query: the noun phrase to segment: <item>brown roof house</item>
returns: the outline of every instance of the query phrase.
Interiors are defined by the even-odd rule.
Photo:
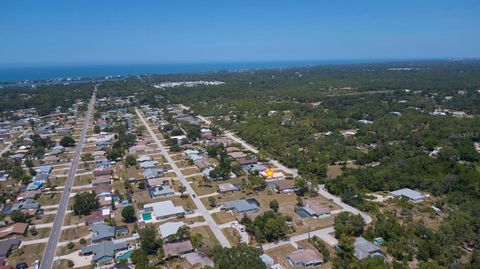
[[[171,243],[167,243],[163,244],[164,253],[166,257],[174,257],[182,255],[193,251],[193,247],[190,241],[185,241]]]
[[[112,167],[109,167],[105,168],[96,168],[93,172],[93,174],[95,177],[105,175],[109,175],[113,174],[113,169]]]
[[[26,223],[16,223],[12,225],[1,229],[0,230],[0,238],[6,238],[17,235],[25,235],[28,227],[28,224]]]
[[[284,179],[280,180],[273,182],[275,190],[279,193],[291,193],[295,191],[296,189],[294,180],[291,180]]]
[[[86,217],[86,223],[89,225],[96,223],[103,223],[105,220],[110,219],[110,210],[107,210],[103,209],[101,210],[92,212],[89,216]]]
[[[110,185],[111,183],[111,176],[109,175],[103,175],[95,177],[95,179],[92,183],[93,186],[102,185]]]
[[[58,157],[54,155],[49,155],[45,156],[42,160],[44,163],[54,163],[59,161]]]

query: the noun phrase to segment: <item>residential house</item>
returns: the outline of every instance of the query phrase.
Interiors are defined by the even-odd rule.
[[[170,243],[164,243],[163,245],[164,255],[167,257],[173,257],[180,256],[180,255],[188,253],[193,252],[193,247],[190,241],[187,240],[185,241]]]
[[[115,227],[109,226],[105,224],[101,223],[97,223],[90,226],[90,230],[92,233],[92,242],[97,242],[105,240],[110,240],[114,238],[115,236]]]
[[[137,159],[137,163],[138,162],[142,163],[141,162],[151,161],[152,159],[150,156],[146,155],[141,155],[143,156],[139,156]]]
[[[217,186],[218,188],[218,192],[221,193],[235,192],[240,190],[240,188],[230,183],[222,183]]]
[[[150,161],[145,161],[140,163],[140,167],[143,169],[152,169],[156,167],[159,163],[158,161],[153,161],[154,160]]]
[[[404,188],[394,191],[390,192],[390,196],[391,195],[395,197],[402,197],[406,198],[411,202],[416,203],[424,201],[425,197],[426,196],[418,192],[408,188]]]
[[[237,159],[236,161],[242,166],[244,166],[256,164],[258,163],[258,160],[255,158],[251,158],[253,159]]]
[[[23,192],[18,194],[16,200],[17,202],[21,202],[26,200],[29,199],[32,201],[36,198],[36,196],[40,194],[42,192],[40,191],[26,191],[28,192]]]
[[[12,250],[15,249],[19,247],[21,243],[21,240],[17,238],[11,238],[13,239],[1,240],[0,241],[0,259],[4,259],[8,257]]]
[[[109,175],[113,174],[114,169],[112,168],[114,167],[107,167],[105,168],[96,168],[93,170],[93,174],[95,177],[105,175]]]
[[[323,263],[323,259],[320,255],[319,253],[312,249],[303,249],[305,250],[301,250],[290,253],[286,258],[293,267],[311,267],[320,265]]]
[[[113,201],[112,196],[104,195],[99,197],[99,203],[101,208],[111,208],[113,204]]]
[[[46,183],[48,181],[49,177],[49,175],[48,174],[38,173],[40,174],[36,174],[32,179],[33,181],[42,183]]]
[[[260,175],[266,179],[268,181],[273,181],[280,180],[285,178],[284,174],[281,172],[277,172],[273,171],[273,174],[270,176],[267,175],[267,170],[265,170],[260,172]]]
[[[355,239],[354,248],[354,255],[357,259],[361,260],[370,257],[376,257],[385,258],[385,253],[376,245],[366,240],[366,239],[362,237],[358,237]]]
[[[0,238],[2,239],[7,238],[13,236],[21,236],[25,235],[27,231],[28,225],[27,223],[16,223],[12,225],[7,227],[5,227],[0,229]]]
[[[120,251],[128,249],[128,245],[126,242],[116,243],[109,241],[103,241],[99,243],[87,246],[81,248],[80,254],[85,256],[94,254],[93,255],[92,259],[95,264],[101,265],[105,265],[110,264],[114,262],[115,254]]]
[[[166,222],[168,223],[161,224],[159,227],[160,232],[161,236],[164,241],[167,241],[170,236],[175,235],[180,228],[187,225],[184,224],[186,223],[180,222]]]
[[[313,200],[304,200],[303,202],[303,206],[300,208],[310,217],[314,217],[327,216],[331,214],[331,210],[327,206],[323,206],[320,202]]]
[[[202,159],[203,160],[194,161],[194,165],[196,165],[198,169],[202,170],[210,166],[210,164],[206,161]]]
[[[149,179],[155,178],[159,176],[159,170],[155,169],[146,169],[144,172],[144,178],[148,180]]]
[[[112,190],[112,186],[110,185],[96,185],[98,186],[94,186],[94,190],[97,195],[100,196],[111,195]]]
[[[9,177],[9,174],[4,171],[1,171],[0,174],[0,182],[6,181]]]
[[[294,180],[291,180],[284,179],[280,180],[273,182],[274,188],[277,193],[291,193],[297,190],[296,186],[295,188],[295,184]]]
[[[33,191],[38,190],[42,187],[43,183],[38,181],[34,181],[30,182],[27,186],[26,190],[29,191]]]
[[[260,258],[264,264],[265,264],[267,268],[271,268],[275,263],[274,259],[268,255],[264,253],[265,254],[260,255]]]
[[[156,218],[160,220],[172,217],[184,216],[185,212],[182,206],[175,206],[172,201],[168,200],[169,201],[164,201],[153,203],[146,204],[143,206],[145,211],[150,212],[152,212]]]
[[[26,213],[29,215],[35,215],[40,208],[42,206],[36,202],[35,202],[33,198],[28,198],[30,199],[24,199],[23,201],[13,204],[11,208],[11,211],[15,211],[18,210],[22,212],[22,213]]]
[[[52,166],[41,166],[36,169],[35,170],[37,174],[45,174],[49,175],[52,170]]]
[[[237,160],[242,159],[246,159],[247,155],[244,153],[240,151],[235,151],[237,152],[231,152],[227,153],[227,157],[228,156],[233,159]]]
[[[152,187],[158,186],[162,186],[170,183],[171,178],[161,177],[157,177],[155,178],[151,178],[147,180],[148,185]]]
[[[242,169],[249,172],[254,173],[252,172],[257,172],[259,173],[266,170],[266,169],[263,165],[257,164],[252,164],[248,165],[242,165]]]
[[[228,201],[223,204],[223,207],[227,210],[236,210],[239,214],[255,212],[258,211],[259,207],[258,203],[255,199],[251,199],[245,200],[246,199],[242,199],[240,200]]]
[[[97,223],[103,223],[105,220],[110,219],[111,215],[110,214],[110,210],[107,210],[103,209],[98,211],[93,211],[90,215],[86,217],[86,222],[89,226],[90,225]]]
[[[103,175],[95,177],[95,179],[92,183],[93,186],[106,185],[111,185],[112,182],[111,177],[110,175]]]
[[[170,186],[166,185],[161,185],[163,186],[156,186],[149,189],[149,192],[152,198],[162,197],[174,195],[175,193],[175,192]]]
[[[42,159],[43,164],[44,163],[54,163],[59,162],[59,160],[57,156],[53,155],[48,155],[46,156]]]

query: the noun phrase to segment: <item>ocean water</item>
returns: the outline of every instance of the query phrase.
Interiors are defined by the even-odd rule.
[[[237,71],[249,69],[269,68],[295,67],[316,65],[333,64],[360,63],[373,62],[370,60],[345,60],[343,61],[294,61],[272,62],[254,62],[232,63],[201,63],[157,64],[119,64],[97,65],[77,65],[25,66],[0,66],[0,82],[7,82],[33,80],[45,80],[65,78],[94,78],[110,76],[140,75],[155,74],[195,73],[200,72],[227,71]]]

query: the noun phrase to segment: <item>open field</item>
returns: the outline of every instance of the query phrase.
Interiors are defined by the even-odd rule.
[[[29,245],[23,246],[15,251],[12,252],[8,258],[8,260],[9,264],[14,265],[15,265],[21,262],[25,262],[29,265],[33,264],[35,260],[41,260],[46,244],[42,243],[42,244]]]

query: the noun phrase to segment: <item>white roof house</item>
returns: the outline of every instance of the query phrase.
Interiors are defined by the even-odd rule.
[[[168,200],[169,201],[164,201],[153,203],[146,204],[142,207],[148,211],[152,211],[156,218],[159,219],[164,219],[170,217],[186,214],[182,206],[175,206],[172,201]]]
[[[162,237],[164,240],[170,236],[176,234],[179,229],[186,225],[182,222],[166,222],[168,223],[161,224],[159,227],[160,233]]]
[[[404,197],[408,199],[412,202],[420,202],[424,200],[426,196],[418,192],[408,188],[405,188],[394,191],[390,192],[390,196],[391,195],[395,197]]]

